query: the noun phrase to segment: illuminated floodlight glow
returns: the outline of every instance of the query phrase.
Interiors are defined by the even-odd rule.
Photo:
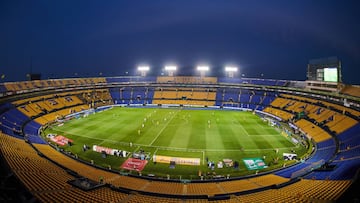
[[[207,66],[197,66],[197,70],[200,71],[208,71],[209,69],[209,67]]]
[[[138,71],[145,71],[143,72],[148,71],[150,70],[149,66],[138,66]]]
[[[173,71],[177,70],[177,66],[169,65],[171,66],[165,66],[165,70],[169,71]]]
[[[226,72],[237,72],[238,70],[238,68],[233,66],[226,66],[225,69]]]

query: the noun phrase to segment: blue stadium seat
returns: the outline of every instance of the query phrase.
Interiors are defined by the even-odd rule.
[[[31,121],[25,125],[24,129],[24,133],[27,135],[38,135],[38,131],[41,126],[41,125],[34,121]]]
[[[6,86],[5,88],[4,84],[0,84],[0,93],[5,94],[7,91]]]
[[[358,160],[351,160],[334,162],[331,164],[336,166],[333,170],[325,171],[315,171],[309,174],[304,177],[305,179],[309,179],[326,180],[326,179],[333,180],[349,180],[353,178],[360,167],[360,159],[356,159]]]
[[[328,140],[318,143],[316,143],[318,149],[330,147],[334,147],[335,145],[335,140],[333,139],[328,139]]]
[[[2,114],[1,115],[1,130],[6,133],[13,136],[18,135],[19,135],[22,129],[21,128],[24,123],[29,120],[29,118],[21,112],[15,108],[11,109]]]

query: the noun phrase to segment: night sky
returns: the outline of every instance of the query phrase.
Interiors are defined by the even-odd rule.
[[[305,80],[307,63],[311,59],[336,56],[343,62],[343,81],[348,84],[360,84],[360,5],[359,1],[333,1],[329,0],[309,1],[240,1],[166,0],[122,1],[38,0],[0,0],[0,74],[6,76],[2,81],[26,80],[26,74],[30,72],[42,74],[42,78],[77,77],[109,76],[132,75],[136,74],[135,68],[139,65],[148,64],[151,68],[150,75],[160,75],[165,64],[177,64],[180,70],[178,74],[185,75],[199,75],[194,70],[197,65],[206,64],[210,66],[212,75],[223,76],[223,66],[235,64],[246,77],[260,77],[261,73],[266,78],[300,80]]]

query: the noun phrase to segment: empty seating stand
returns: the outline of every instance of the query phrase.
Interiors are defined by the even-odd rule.
[[[253,87],[266,86],[285,86],[287,81],[260,79],[227,79],[191,77],[119,77],[117,78],[80,78],[8,83],[0,86],[0,92],[38,91],[45,89],[64,87],[84,87],[88,86],[97,87],[93,90],[84,90],[39,96],[23,99],[9,103],[0,104],[1,123],[0,144],[1,153],[14,174],[18,177],[27,189],[41,202],[207,202],[207,198],[225,195],[228,200],[219,200],[216,202],[303,202],[336,201],[339,197],[350,185],[351,181],[360,165],[359,123],[356,119],[360,113],[353,109],[329,102],[304,97],[285,94],[278,97],[276,92],[267,92],[259,88],[252,90],[241,85],[249,85]],[[37,134],[40,126],[55,120],[59,116],[68,115],[72,110],[79,111],[92,107],[115,104],[135,104],[178,104],[231,106],[262,110],[286,120],[293,119],[295,114],[304,110],[309,112],[309,118],[320,123],[326,121],[324,125],[315,125],[310,120],[304,119],[297,120],[296,124],[315,140],[316,150],[314,154],[302,163],[278,171],[271,174],[222,182],[196,183],[190,183],[170,182],[141,179],[129,176],[124,176],[87,165],[61,153],[45,143]],[[109,184],[114,188],[106,187],[86,192],[71,186],[66,182],[75,178],[69,170],[89,179],[96,181],[101,175],[105,183]],[[312,171],[303,176],[299,181],[277,189],[274,187],[289,182],[293,175],[318,163],[330,160],[335,166],[333,170],[325,171]],[[227,83],[238,84],[238,87],[230,86],[213,87],[205,88],[185,87],[190,84],[214,85]],[[140,84],[156,83],[163,84],[185,84],[181,88],[132,85],[128,84]],[[335,139],[322,127],[328,127],[334,134],[339,142],[339,150],[337,151]],[[108,88],[100,87],[105,84],[117,84]],[[198,195],[202,197],[192,199],[190,195]],[[119,188],[128,192],[113,190]],[[23,139],[33,144],[34,148]],[[252,190],[259,191],[245,194]],[[335,118],[328,120],[333,114]]]

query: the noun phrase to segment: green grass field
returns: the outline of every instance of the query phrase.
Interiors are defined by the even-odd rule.
[[[216,169],[210,172],[226,175],[238,176],[255,173],[252,171],[248,171],[241,160],[243,158],[265,157],[265,163],[270,166],[265,170],[270,170],[283,165],[282,153],[294,150],[300,157],[307,150],[300,146],[296,146],[281,134],[280,130],[270,126],[256,115],[249,112],[218,110],[189,110],[177,108],[137,108],[115,107],[109,110],[90,115],[85,118],[75,119],[67,122],[61,126],[54,126],[47,128],[44,134],[53,133],[62,135],[74,140],[74,145],[64,147],[86,161],[94,160],[95,164],[106,167],[110,165],[113,169],[120,170],[119,166],[127,159],[125,158],[110,156],[101,159],[101,154],[90,150],[83,152],[81,147],[85,144],[89,146],[96,145],[133,152],[137,152],[141,149],[151,154],[171,156],[178,157],[201,158],[201,166],[185,166],[177,165],[175,169],[170,169],[168,164],[155,164],[150,160],[142,173],[163,176],[170,175],[174,178],[180,176],[191,179],[198,178],[198,171],[209,172],[206,163],[206,158],[215,162],[226,158],[239,162],[240,166],[238,170],[231,168]],[[275,149],[279,149],[279,153],[275,153]],[[278,158],[278,163],[273,161]]]

